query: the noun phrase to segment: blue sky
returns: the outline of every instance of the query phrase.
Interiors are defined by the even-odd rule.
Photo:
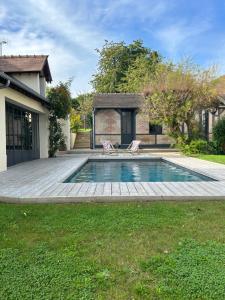
[[[4,47],[4,54],[49,54],[49,61],[54,81],[53,85],[59,81],[74,77],[72,91],[74,95],[91,90],[89,83],[91,76],[95,72],[98,56],[94,49],[101,47],[105,39],[109,40],[131,42],[136,39],[142,39],[145,45],[161,53],[165,57],[176,61],[187,56],[203,66],[208,66],[212,64],[217,64],[219,73],[225,75],[225,1],[219,0],[107,0],[25,0],[21,1],[15,0],[0,1],[0,38],[8,39],[8,45]]]

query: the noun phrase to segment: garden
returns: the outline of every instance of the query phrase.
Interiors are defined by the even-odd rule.
[[[50,156],[54,156],[58,149],[63,149],[64,140],[58,119],[65,118],[70,114],[71,131],[74,136],[79,132],[89,132],[92,127],[92,113],[94,93],[143,93],[145,100],[141,108],[143,118],[149,120],[151,124],[162,125],[166,128],[166,134],[172,137],[174,141],[173,147],[180,149],[184,154],[197,156],[202,155],[223,155],[225,151],[225,123],[223,98],[225,82],[224,76],[218,77],[215,65],[203,69],[188,58],[176,63],[165,59],[156,51],[144,46],[142,40],[136,40],[129,44],[122,42],[110,42],[106,41],[102,48],[97,50],[99,57],[97,70],[91,81],[93,92],[80,94],[73,99],[70,92],[71,79],[48,90],[48,98],[51,105],[50,124]],[[211,122],[213,129],[209,128],[209,122]],[[213,125],[209,118],[214,120]]]

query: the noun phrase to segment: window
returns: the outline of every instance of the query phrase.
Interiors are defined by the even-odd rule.
[[[22,150],[28,150],[32,149],[32,113],[22,110],[22,109],[7,105],[6,108],[6,112],[7,116],[6,118],[7,122],[6,131],[6,137],[7,143],[6,145],[7,149]]]
[[[12,104],[7,102],[6,105],[6,142],[7,158],[7,162],[8,166],[24,161],[39,158],[40,154],[39,153],[39,117],[36,113],[26,110],[23,108]]]
[[[152,135],[162,134],[162,126],[157,124],[151,124],[150,122],[149,127],[149,134]]]

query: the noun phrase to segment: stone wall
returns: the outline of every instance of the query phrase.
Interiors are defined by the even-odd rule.
[[[95,119],[95,133],[98,134],[121,134],[121,120],[120,115],[116,110],[112,109],[103,109],[101,110],[96,112]]]
[[[95,143],[96,145],[100,145],[102,141],[107,141],[105,140],[109,141],[107,140],[111,141],[111,142],[114,146],[116,143],[121,144],[121,135],[108,135],[98,134],[100,135],[96,135],[95,138]]]
[[[143,134],[136,134],[136,138],[137,140],[141,140],[141,144],[146,145],[146,144],[150,145],[154,145],[155,143],[155,135]]]
[[[108,140],[109,140],[114,144],[118,143],[121,144],[121,119],[120,115],[116,110],[112,109],[104,109],[97,111],[95,117],[95,144],[100,146],[101,142],[101,141]]]
[[[149,124],[148,120],[141,114],[139,112],[136,116],[136,134],[147,134],[148,136],[149,132]]]
[[[102,140],[110,140],[114,144],[118,143],[121,144],[121,116],[116,110],[112,109],[102,109],[97,111],[95,117],[95,144],[100,145]],[[155,145],[157,140],[157,144],[168,144],[172,143],[172,139],[166,135],[166,128],[163,128],[163,134],[155,136],[149,134],[149,122],[142,114],[138,113],[136,116],[136,139],[141,141],[143,145]]]

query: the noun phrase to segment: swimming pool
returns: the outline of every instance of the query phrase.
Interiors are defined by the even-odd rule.
[[[172,182],[203,181],[215,181],[213,179],[179,166],[165,161],[163,159],[139,160],[140,159],[124,160],[121,159],[117,160],[102,160],[90,160],[82,166],[79,170],[75,172],[64,181],[68,183],[89,182]]]

